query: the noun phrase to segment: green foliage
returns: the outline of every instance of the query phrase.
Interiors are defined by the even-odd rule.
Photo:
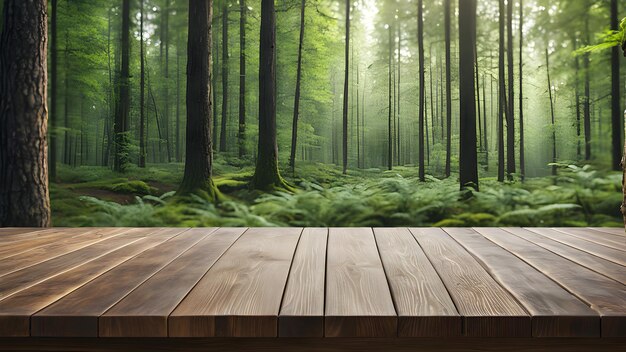
[[[623,46],[626,42],[626,17],[621,22],[619,31],[610,30],[606,30],[598,35],[598,44],[587,46],[575,51],[574,55],[579,55],[583,54],[603,51],[612,48],[616,46]]]

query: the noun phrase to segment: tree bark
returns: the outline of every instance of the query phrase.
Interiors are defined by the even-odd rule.
[[[246,38],[247,16],[247,6],[245,0],[240,0],[240,67],[239,102],[239,125],[238,134],[239,158],[246,156]]]
[[[519,0],[520,11],[519,18],[520,23],[519,26],[519,113],[520,153],[520,173],[521,181],[524,182],[526,174],[525,161],[525,144],[524,125],[523,80],[523,49],[524,35],[523,31],[524,21],[524,4],[523,0]],[[580,124],[579,106],[577,101],[578,135],[580,135]],[[576,95],[578,101],[578,84],[576,84]],[[579,152],[580,155],[580,144],[578,144]]]
[[[349,84],[349,68],[350,60],[349,56],[350,50],[350,7],[351,3],[350,0],[346,0],[346,9],[345,13],[346,17],[345,38],[345,72],[344,85],[343,108],[343,113],[342,128],[343,132],[342,137],[343,152],[342,156],[343,174],[347,174],[348,160],[348,106]]]
[[[392,26],[389,26],[388,31],[388,41],[389,39],[388,47],[389,51],[388,56],[388,149],[387,162],[388,170],[393,170],[393,136],[392,117],[393,113],[392,106],[392,73],[393,67],[392,63],[393,59],[393,46]]]
[[[476,113],[475,86],[474,77],[475,57],[474,53],[475,49],[474,41],[476,40],[476,0],[459,0],[459,52],[460,56],[459,65],[460,95],[460,179],[461,190],[468,187],[478,190],[479,186],[477,162],[476,119]]]
[[[592,155],[591,142],[591,115],[590,78],[590,54],[586,53],[583,58],[584,74],[585,72],[584,103],[583,121],[584,127],[585,155],[585,160],[587,161],[591,160]],[[586,36],[585,45],[590,45],[590,41],[589,34],[590,30],[589,25],[589,14],[585,13],[585,30]],[[586,1],[589,6],[591,1]]]
[[[292,172],[295,172],[295,160],[297,148],[298,125],[301,89],[302,65],[302,56],[304,36],[305,26],[305,16],[306,0],[302,0],[301,4],[300,27],[299,42],[297,64],[297,72],[295,93],[293,118],[292,125],[292,129],[291,152],[289,162]]]
[[[212,134],[211,127],[213,116],[213,104],[211,90],[211,76],[212,54],[211,50],[212,26],[212,8],[213,0],[189,0],[188,48],[186,104],[187,108],[185,169],[182,183],[179,192],[183,194],[192,193],[199,193],[210,200],[217,200],[217,191],[212,180],[212,165],[213,161],[212,146]]]
[[[506,88],[504,60],[505,56],[505,7],[504,0],[499,0],[499,56],[498,54],[499,61],[498,68],[499,66],[499,86],[498,95],[499,99],[498,114],[498,182],[504,182],[505,160],[504,153],[505,149],[504,142],[504,120],[506,113]]]
[[[145,63],[144,40],[144,1],[140,0],[140,102],[139,143],[140,148],[139,155],[139,161],[138,166],[142,168],[146,168],[146,144],[145,121]]]
[[[552,138],[552,175],[555,176],[557,175],[557,166],[555,165],[557,161],[556,144],[556,135],[555,116],[554,105],[553,92],[551,81],[549,59],[549,52],[547,47],[545,51],[546,63],[546,70],[547,74],[548,88],[550,103],[551,120]]]
[[[451,17],[451,0],[444,0],[445,33],[445,37],[446,75],[446,88],[445,86],[446,94],[446,151],[445,174],[446,178],[450,177],[451,173],[451,140],[452,108],[451,85]]]
[[[229,14],[228,1],[224,1],[222,9],[222,60],[221,64],[222,72],[222,99],[221,122],[219,146],[219,152],[226,152],[227,146],[227,141],[226,137],[228,114],[228,100],[229,96],[228,92],[229,76],[229,54],[228,31],[229,27],[228,18]]]
[[[0,39],[0,227],[50,227],[50,206],[48,186],[47,123],[48,114],[47,97],[47,1],[41,0],[26,1],[18,0],[5,0],[3,15],[4,20],[3,29]]]
[[[508,110],[507,117],[507,175],[508,180],[513,180],[513,175],[516,171],[515,152],[515,120],[514,97],[514,61],[513,24],[513,0],[508,0],[507,5],[507,49],[508,71],[508,101],[507,106]]]
[[[260,48],[259,71],[259,129],[258,152],[256,168],[252,183],[253,188],[261,190],[270,190],[278,188],[289,188],[280,175],[278,167],[278,152],[276,122],[276,24],[274,0],[262,0],[261,9]]]
[[[418,172],[420,181],[425,182],[425,135],[424,137],[425,129],[425,70],[424,47],[424,33],[423,10],[423,0],[418,0],[418,40],[419,62],[419,111],[418,115],[419,123],[419,153],[418,157],[419,161],[419,172]]]
[[[611,101],[612,149],[612,170],[620,170],[620,166],[622,157],[622,137],[624,125],[623,117],[623,113],[621,109],[620,78],[620,50],[619,46],[612,47],[611,57],[612,75],[611,95],[612,97]],[[610,4],[611,8],[611,29],[617,31],[619,30],[618,6],[617,0],[611,0]]]
[[[50,114],[49,118],[50,128],[49,134],[50,138],[49,149],[49,177],[52,182],[56,181],[57,175],[57,132],[58,117],[57,113],[58,95],[58,43],[57,25],[58,9],[58,0],[51,0],[50,43],[51,41],[50,50]]]
[[[165,0],[165,5],[163,9],[162,20],[163,18],[162,29],[162,47],[165,53],[164,58],[165,64],[163,73],[164,77],[163,94],[164,104],[162,116],[163,116],[163,131],[165,138],[167,157],[168,164],[172,161],[172,148],[170,128],[171,128],[170,115],[169,81],[169,47],[170,43],[169,38],[169,24],[170,0]]]
[[[114,170],[117,172],[125,172],[130,162],[129,153],[129,138],[128,134],[129,128],[130,98],[130,73],[129,69],[130,59],[130,0],[123,0],[122,9],[122,28],[121,63],[121,69],[119,87],[119,105],[114,128],[116,141]]]

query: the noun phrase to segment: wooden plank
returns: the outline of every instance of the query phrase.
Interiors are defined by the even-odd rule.
[[[595,227],[591,227],[590,229],[601,232],[621,236],[623,237],[626,236],[626,230],[623,228],[611,228]]]
[[[506,230],[522,238],[548,250],[577,264],[588,268],[598,273],[624,284],[626,283],[626,271],[623,266],[572,247],[562,243],[540,235],[533,232],[524,230],[511,228]]]
[[[626,337],[626,286],[552,253],[541,247],[512,234],[529,230],[516,228],[507,229],[479,228],[477,231],[493,242],[504,248],[540,271],[589,305],[601,314],[601,332],[603,337]]]
[[[328,228],[308,228],[303,231],[295,253],[284,294],[279,317],[279,337],[324,337],[324,299],[326,255],[328,232]]]
[[[597,231],[587,228],[552,228],[554,230],[598,244],[624,251],[626,251],[626,238],[622,237],[623,236],[614,235]]]
[[[0,228],[0,240],[4,240],[10,238],[11,238],[15,235],[17,235],[34,232],[44,230],[41,228],[18,228],[14,227],[12,228],[9,227],[5,228]]]
[[[169,315],[221,256],[247,229],[223,228],[212,233],[138,287],[99,318],[99,337],[168,337],[167,319]]]
[[[469,253],[440,228],[416,228],[410,230],[421,246],[442,279],[464,320],[464,335],[470,337],[526,337],[531,336],[531,321],[530,317],[511,295],[496,282]]]
[[[0,281],[0,300],[34,285],[86,263],[95,260],[104,255],[117,249],[127,245],[138,239],[146,236],[146,232],[129,232],[122,235],[113,237],[87,247],[46,261],[11,273],[2,277]]]
[[[618,264],[626,266],[626,253],[623,251],[601,245],[588,241],[554,230],[546,228],[527,228],[527,230],[531,231],[543,236],[557,241],[578,249],[608,260]]]
[[[398,316],[398,337],[443,337],[462,336],[462,320],[445,286],[425,254],[408,229],[404,228],[374,228],[375,237],[392,295]]]
[[[213,266],[169,317],[168,323],[169,337],[276,337],[280,305],[291,263],[302,228],[259,228],[248,230]]]
[[[520,302],[532,316],[532,325],[533,337],[600,337],[600,317],[596,312],[544,275],[526,263],[471,229],[446,228],[445,231],[481,262],[482,266],[505,288]]]
[[[0,351],[60,351],[105,352],[117,351],[136,352],[172,351],[183,352],[223,352],[227,351],[250,352],[287,351],[310,352],[342,352],[346,351],[373,352],[389,351],[398,352],[559,352],[617,352],[626,350],[626,343],[625,339],[571,338],[447,338],[352,338],[333,339],[323,338],[187,338],[183,339],[163,338],[114,338],[110,339],[96,338],[30,338],[8,339],[0,339]]]
[[[46,337],[98,337],[98,318],[138,286],[205,237],[216,229],[177,229],[180,233],[169,240],[142,253],[138,256],[122,264],[107,272],[34,315],[31,319],[31,335]]]
[[[4,240],[0,242],[0,258],[4,258],[18,255],[27,251],[35,249],[39,247],[53,243],[72,237],[80,236],[89,232],[91,230],[87,228],[58,228],[54,229],[45,230],[35,233],[28,233],[33,236],[26,238]]]
[[[393,303],[389,287],[371,228],[331,228],[329,234],[327,260],[326,298],[325,317],[325,337],[386,337],[397,336],[397,316]]]
[[[63,238],[56,242],[38,247],[24,252],[20,254],[0,259],[0,277],[7,274],[74,251],[102,241],[108,238],[117,236],[129,231],[128,229],[117,229],[112,228],[108,229],[93,229],[84,233],[79,236],[75,236]]]
[[[129,230],[129,233],[136,232],[145,236],[130,240],[128,245],[124,246],[97,259],[86,263],[64,273],[49,279],[0,301],[0,336],[30,336],[30,319],[32,315],[107,271],[140,253],[161,243],[178,234],[180,230],[165,229],[159,230],[145,228],[141,229]]]

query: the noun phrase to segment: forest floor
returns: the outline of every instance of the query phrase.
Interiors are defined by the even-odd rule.
[[[347,176],[342,175],[339,167],[322,164],[300,163],[295,178],[288,174],[283,176],[298,189],[295,193],[278,192],[267,194],[248,189],[247,184],[253,173],[253,167],[236,160],[229,161],[218,158],[214,168],[216,184],[225,197],[219,204],[212,204],[199,197],[176,197],[175,192],[182,178],[183,164],[151,165],[146,169],[133,168],[126,174],[117,174],[104,167],[60,167],[59,182],[51,185],[52,218],[55,226],[285,226],[339,227],[348,226],[449,226],[622,226],[619,210],[622,198],[621,187],[621,173],[599,171],[590,166],[563,165],[559,170],[559,176],[529,179],[525,182],[500,183],[490,178],[481,179],[481,191],[470,196],[459,191],[457,176],[443,181],[429,176],[426,182],[419,182],[416,167],[397,167],[392,172],[377,169],[351,170]]]

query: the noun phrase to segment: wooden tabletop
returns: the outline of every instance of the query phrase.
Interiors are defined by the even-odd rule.
[[[581,228],[260,228],[140,228],[18,229],[0,229],[0,337],[102,337],[186,337],[201,338],[216,337],[367,338],[482,338],[579,337],[625,338],[626,332],[626,236],[623,229]]]

